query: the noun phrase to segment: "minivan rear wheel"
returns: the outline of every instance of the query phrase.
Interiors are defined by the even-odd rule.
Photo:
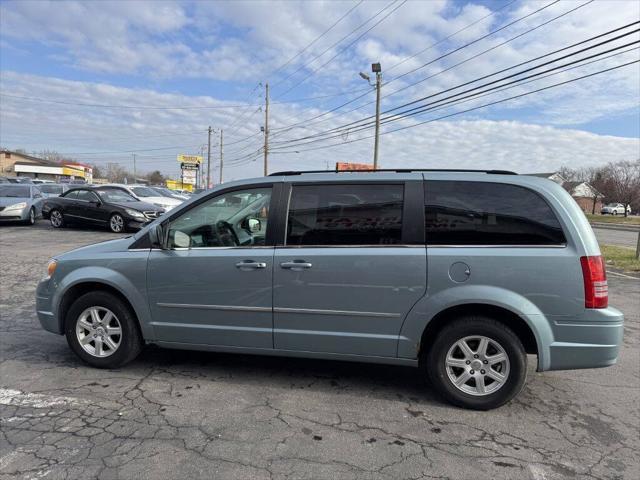
[[[499,407],[514,398],[522,389],[526,381],[527,361],[526,352],[520,340],[510,328],[492,318],[480,316],[470,316],[458,319],[441,329],[421,360],[423,370],[432,384],[447,401],[461,407],[480,410],[486,410]]]
[[[128,305],[115,295],[104,291],[95,291],[84,294],[75,301],[68,310],[65,320],[65,336],[70,347],[85,363],[98,368],[116,368],[130,362],[140,353],[143,343],[137,324],[137,320]]]

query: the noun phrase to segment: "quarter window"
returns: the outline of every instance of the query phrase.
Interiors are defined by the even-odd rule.
[[[403,185],[359,184],[293,186],[289,207],[287,229],[286,244],[292,246],[315,245],[391,245],[401,243],[402,213],[404,189]]]
[[[544,199],[534,192],[526,188],[513,185],[486,182],[452,181],[426,181],[425,186],[425,210],[426,242],[430,245],[558,245],[566,242],[562,229],[554,213]]]

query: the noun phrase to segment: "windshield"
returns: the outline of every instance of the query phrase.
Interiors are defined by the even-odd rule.
[[[0,188],[0,197],[30,198],[30,186],[12,185],[2,185]]]
[[[159,194],[152,189],[147,187],[130,187],[134,194],[138,196],[139,197],[157,197],[158,195]]]
[[[60,185],[43,184],[39,186],[40,190],[44,193],[51,194],[59,194],[63,193],[63,187]]]
[[[124,191],[117,189],[100,189],[95,191],[100,197],[103,201],[108,202],[133,202],[137,201],[137,199]]]

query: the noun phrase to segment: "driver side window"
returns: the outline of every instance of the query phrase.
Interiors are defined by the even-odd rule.
[[[168,248],[178,248],[241,247],[264,246],[266,237],[268,215],[272,191],[270,187],[232,191],[214,197],[184,213],[169,225]]]

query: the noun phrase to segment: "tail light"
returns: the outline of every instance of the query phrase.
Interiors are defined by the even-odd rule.
[[[606,272],[604,260],[602,256],[584,256],[580,258],[583,275],[585,296],[585,308],[606,308],[608,305],[608,286],[606,276]]]

